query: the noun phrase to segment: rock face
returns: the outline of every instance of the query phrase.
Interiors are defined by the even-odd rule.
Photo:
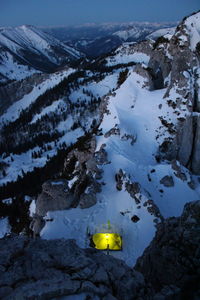
[[[36,214],[40,216],[45,216],[45,214],[49,211],[61,210],[68,209],[71,205],[74,199],[74,197],[70,192],[68,185],[68,181],[64,179],[60,180],[50,180],[46,182],[42,185],[42,193],[38,196],[36,204]]]
[[[106,151],[102,147],[99,151],[95,152],[96,148],[96,140],[95,136],[89,135],[84,137],[78,141],[76,147],[69,153],[66,160],[65,160],[63,173],[68,179],[74,181],[71,185],[71,192],[74,196],[76,200],[72,206],[76,208],[79,204],[81,208],[87,208],[95,205],[97,201],[96,196],[97,193],[101,192],[101,184],[97,181],[102,178],[102,171],[100,166],[107,163],[107,155]],[[70,177],[68,176],[70,172]]]
[[[85,194],[81,195],[80,202],[80,204],[79,202],[81,208],[88,208],[96,204],[97,200],[96,199],[96,195],[91,193],[87,194]]]
[[[192,161],[192,165],[191,166],[192,170],[195,174],[199,174],[200,166],[200,134],[200,117],[196,118],[195,131],[195,137],[194,142],[193,153],[192,157],[193,157]]]
[[[160,183],[164,185],[166,187],[170,187],[174,186],[173,176],[172,178],[172,176],[167,176],[169,175],[165,176],[160,180]]]
[[[41,231],[45,224],[45,220],[43,218],[46,214],[48,211],[52,211],[69,209],[76,199],[74,195],[70,190],[68,186],[68,181],[65,179],[60,179],[58,180],[49,180],[45,182],[42,186],[42,193],[38,195],[38,197],[36,203],[36,209],[35,213],[32,218],[32,220],[30,224],[30,228],[32,231],[34,236],[39,236]]]
[[[154,85],[154,89],[160,89],[167,86],[167,90],[164,99],[174,111],[174,119],[172,123],[170,118],[165,124],[166,128],[169,124],[173,124],[173,129],[170,133],[170,137],[165,138],[164,142],[160,146],[161,157],[170,160],[177,159],[183,165],[191,170],[194,174],[200,174],[200,160],[199,151],[200,147],[199,120],[200,104],[199,91],[200,84],[199,77],[199,56],[195,46],[195,42],[192,36],[196,34],[196,44],[200,38],[199,34],[200,14],[199,12],[186,18],[180,23],[171,39],[163,37],[158,39],[154,45],[154,50],[151,56],[148,67]]]
[[[157,225],[157,233],[150,245],[144,252],[143,256],[139,258],[134,269],[127,266],[124,262],[93,248],[82,249],[77,246],[74,240],[49,240],[33,239],[23,236],[11,236],[0,239],[0,299],[7,300],[57,299],[60,297],[69,295],[73,296],[84,294],[86,299],[119,300],[180,300],[184,299],[198,300],[200,296],[200,201],[186,204],[182,216],[177,218],[170,218]],[[139,218],[135,215],[132,219],[135,223]]]
[[[88,137],[84,137],[77,142],[75,148],[71,151],[69,153],[64,163],[63,176],[68,179],[49,180],[43,183],[42,188],[42,192],[38,197],[36,203],[36,213],[33,217],[30,228],[32,229],[34,236],[38,236],[44,225],[44,221],[43,218],[48,211],[65,210],[73,207],[73,208],[78,206],[83,209],[88,208],[96,204],[97,201],[96,194],[101,192],[101,183],[97,181],[102,178],[102,171],[99,166],[108,163],[107,158],[107,154],[104,149],[104,145],[95,153],[96,145],[96,139],[91,134]]]
[[[147,299],[146,294],[145,282],[141,274],[125,265],[125,263],[110,256],[91,248],[83,250],[78,247],[73,240],[57,240],[49,241],[37,239],[33,240],[25,237],[8,237],[0,240],[0,298],[5,300],[24,299],[58,299],[57,297],[84,293],[92,298],[102,299],[106,300],[113,299],[125,300],[138,299]]]
[[[144,275],[146,280],[153,285],[153,287],[160,297],[154,299],[200,299],[200,201],[197,201],[186,204],[182,216],[177,218],[172,217],[157,225],[157,231],[155,237],[148,248],[144,251],[143,256],[139,258],[136,264],[135,269],[139,271]],[[165,298],[167,289],[171,294],[171,298]],[[163,288],[168,285],[168,288]]]

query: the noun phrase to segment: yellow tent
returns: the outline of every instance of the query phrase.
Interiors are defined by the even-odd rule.
[[[122,239],[120,235],[116,233],[97,233],[93,235],[92,238],[93,241],[96,249],[103,250],[122,250]]]

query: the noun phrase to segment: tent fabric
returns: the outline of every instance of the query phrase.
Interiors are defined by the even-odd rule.
[[[110,249],[108,250],[113,250],[117,251],[122,250],[122,239],[120,235],[116,233],[112,233],[106,232],[108,233],[97,233],[92,236],[92,238],[95,248],[101,250],[105,250]]]

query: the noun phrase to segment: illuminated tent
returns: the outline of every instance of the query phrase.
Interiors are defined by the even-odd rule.
[[[101,250],[112,250],[117,251],[122,250],[122,238],[120,234],[116,233],[116,230],[113,225],[112,226],[108,220],[108,223],[101,226],[97,231],[97,233],[93,234],[92,239],[95,248]]]
[[[95,233],[92,238],[96,249],[103,250],[121,250],[122,248],[122,240],[120,235],[116,233]]]

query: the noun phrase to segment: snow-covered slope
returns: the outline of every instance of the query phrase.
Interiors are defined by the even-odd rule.
[[[5,183],[17,180],[18,175],[32,171],[36,167],[44,167],[47,162],[49,157],[55,156],[59,147],[64,143],[68,146],[76,141],[78,137],[82,136],[84,132],[90,129],[93,119],[99,119],[99,113],[98,115],[100,97],[102,98],[110,92],[110,86],[116,88],[119,72],[112,73],[98,81],[98,86],[91,75],[88,78],[88,82],[84,85],[79,85],[74,79],[75,85],[70,91],[63,96],[63,90],[68,89],[68,77],[73,76],[74,69],[70,69],[57,72],[52,74],[46,79],[34,87],[30,92],[10,106],[5,113],[0,116],[0,128],[4,132],[5,128],[9,128],[10,124],[15,124],[18,128],[17,132],[9,131],[13,138],[10,137],[9,143],[13,148],[11,156],[7,156],[3,161],[7,164],[6,171],[6,176],[1,179],[1,186]],[[30,147],[26,147],[26,151],[15,151],[16,145],[29,143],[33,137],[42,134],[50,135],[56,133],[56,138],[50,138],[50,142],[41,141],[40,148],[37,143],[33,142]],[[23,126],[23,116],[29,115],[29,110],[30,112],[33,105],[37,111],[32,114],[30,118],[25,121],[26,127]],[[56,89],[64,80],[66,83],[60,90],[61,95],[53,96]],[[44,147],[42,156],[33,160],[33,153],[40,151]],[[44,102],[40,108],[40,100],[43,96]],[[34,131],[32,135],[28,134],[29,130]],[[78,122],[77,128],[72,127]],[[8,137],[8,131],[5,135],[4,138]],[[47,105],[48,97],[51,101]]]
[[[176,27],[171,27],[169,28],[165,28],[157,30],[152,33],[146,37],[146,39],[150,39],[155,40],[160,37],[163,36],[166,38],[170,39],[173,35],[175,32]]]
[[[68,62],[73,59],[81,58],[81,53],[78,51],[62,43],[51,36],[36,28],[32,26],[23,25],[23,26],[12,28],[7,27],[3,28],[0,28],[0,72],[1,76],[10,79],[23,79],[25,76],[30,75],[37,70],[46,71],[52,70],[61,65]]]
[[[117,31],[118,32],[113,33],[114,36],[118,36],[122,41],[136,41],[141,40],[146,37],[146,35],[152,30],[149,28],[144,26],[144,28],[135,26],[129,29]]]
[[[40,72],[39,71],[29,66],[19,63],[10,52],[2,50],[2,48],[0,48],[0,82],[4,83],[5,82],[9,80],[20,80],[32,75],[32,74],[36,73]]]
[[[72,74],[49,91],[36,98],[31,96],[29,106],[25,107],[26,99],[18,103],[25,109],[16,115],[12,107],[8,110],[7,123],[2,129],[1,133],[3,142],[1,145],[3,158],[0,162],[3,170],[1,175],[2,183],[10,183],[6,186],[1,186],[2,194],[7,198],[13,196],[13,187],[20,192],[24,189],[24,195],[28,193],[27,184],[35,196],[29,182],[32,177],[35,185],[51,178],[58,178],[57,181],[49,181],[42,187],[43,191],[37,198],[35,220],[40,222],[44,217],[45,223],[40,236],[45,239],[64,238],[73,238],[82,247],[89,247],[91,235],[99,230],[102,224],[111,223],[123,239],[123,249],[119,252],[112,252],[112,255],[122,259],[132,266],[153,238],[157,222],[162,222],[163,218],[180,215],[185,203],[198,199],[200,195],[200,186],[199,182],[200,166],[199,150],[200,146],[200,104],[199,94],[200,84],[199,51],[197,46],[199,42],[199,13],[180,22],[173,35],[156,41],[146,41],[136,44],[125,43],[110,55],[86,65],[86,69]],[[70,199],[70,195],[74,197],[67,209],[60,211],[54,202],[51,208],[51,198],[55,187],[64,184],[65,202]],[[31,215],[35,204],[35,198],[31,206]],[[58,163],[61,167],[57,168]]]
[[[0,116],[0,127],[4,124],[12,121],[12,122],[16,120],[19,116],[22,111],[23,110],[29,107],[40,95],[44,94],[47,90],[52,88],[59,84],[61,81],[74,71],[74,70],[70,68],[66,71],[62,71],[51,74],[48,79],[45,80],[41,83],[35,86],[30,93],[26,94],[22,99],[20,99],[11,105],[5,113]]]
[[[165,27],[175,26],[175,23],[161,23],[139,22],[131,22],[127,23],[110,23],[94,24],[96,23],[88,24],[84,24],[80,26],[71,27],[41,28],[44,32],[47,32],[64,42],[78,49],[82,52],[89,56],[96,57],[103,54],[108,53],[126,41],[131,42],[135,42],[143,40],[147,35],[161,28],[167,28]]]
[[[147,66],[150,58],[151,46],[150,47],[148,43],[148,46],[145,52],[145,44],[144,47],[141,51],[141,48],[143,48],[137,45],[139,44],[132,43],[124,43],[124,44],[115,50],[111,55],[106,58],[106,64],[107,66],[111,66],[123,64],[134,63],[143,63]]]
[[[194,14],[186,19],[185,24],[187,31],[190,37],[190,41],[191,49],[194,50],[196,49],[197,43],[199,43],[200,41],[200,12]]]
[[[144,79],[132,70],[124,84],[108,99],[107,111],[100,126],[104,135],[97,137],[97,151],[103,146],[107,153],[109,162],[103,166],[103,177],[100,181],[104,183],[102,191],[98,196],[98,201],[96,205],[88,209],[84,209],[78,208],[60,212],[49,212],[46,218],[54,221],[47,222],[41,234],[43,238],[47,239],[58,238],[75,238],[80,247],[87,247],[89,244],[87,233],[93,234],[101,224],[105,224],[108,220],[115,226],[117,231],[121,233],[123,238],[123,251],[116,253],[112,253],[113,256],[123,259],[128,265],[132,266],[148,245],[154,236],[156,222],[161,219],[156,213],[155,204],[163,217],[178,216],[182,211],[184,204],[189,201],[196,200],[199,196],[197,191],[191,189],[187,184],[191,180],[189,172],[183,168],[187,178],[185,182],[175,176],[172,166],[168,163],[158,164],[155,158],[158,145],[156,137],[160,122],[159,117],[161,113],[166,115],[170,112],[167,103],[163,103],[162,113],[159,108],[159,104],[163,101],[163,97],[166,91],[165,89],[157,91],[148,91],[144,86],[145,84]],[[121,168],[123,175],[123,182],[121,192],[116,187],[116,175]],[[165,187],[160,181],[165,176],[172,176],[174,185],[170,187]],[[133,198],[128,188],[128,184],[136,183],[140,187]],[[106,135],[112,128],[119,129],[117,134]],[[138,216],[138,222],[134,223],[134,216]]]

